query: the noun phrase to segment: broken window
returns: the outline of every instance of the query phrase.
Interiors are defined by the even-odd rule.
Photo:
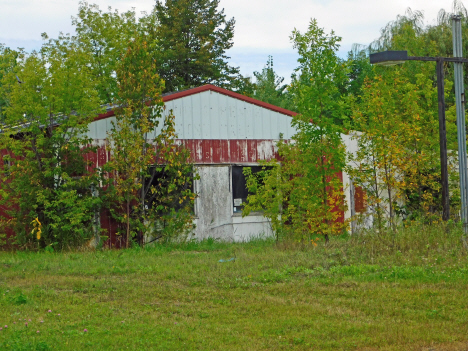
[[[255,174],[263,170],[263,166],[232,166],[231,172],[232,184],[233,206],[233,213],[241,213],[243,207],[247,202],[247,198],[249,194],[246,184],[246,178],[243,172],[244,168],[248,167],[252,169],[252,174]]]
[[[146,182],[145,187],[146,196],[145,196],[147,208],[157,207],[159,213],[163,214],[170,212],[171,208],[177,211],[187,206],[191,200],[187,193],[194,193],[194,184],[193,173],[183,181],[176,173],[172,174],[167,171],[166,170],[164,165],[156,165],[150,167],[149,176]],[[194,207],[192,204],[191,209],[192,215],[194,212]]]

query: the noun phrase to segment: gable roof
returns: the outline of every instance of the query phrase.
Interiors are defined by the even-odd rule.
[[[162,97],[165,103],[174,100],[207,91],[212,91],[249,103],[286,115],[291,116],[297,115],[297,113],[265,102],[252,98],[246,96],[226,89],[215,86],[211,84],[207,84],[202,86],[185,90],[182,91],[164,94]],[[115,115],[114,110],[110,110],[105,113],[99,115],[95,120],[104,119]]]
[[[238,99],[273,111],[281,113],[286,115],[293,116],[297,115],[297,113],[265,102],[252,98],[246,96],[232,91],[209,84],[198,87],[186,90],[180,92],[172,93],[163,96],[163,101],[166,102],[176,99],[195,94],[207,91],[212,91]]]

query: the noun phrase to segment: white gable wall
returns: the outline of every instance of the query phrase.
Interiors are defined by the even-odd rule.
[[[171,109],[176,117],[176,130],[179,139],[229,139],[249,139],[278,140],[282,132],[284,139],[290,139],[295,133],[295,129],[291,127],[291,117],[229,96],[212,91],[206,91],[166,102],[166,116]],[[162,126],[159,126],[155,134],[159,133]]]

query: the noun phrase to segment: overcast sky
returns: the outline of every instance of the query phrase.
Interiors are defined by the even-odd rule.
[[[328,32],[333,29],[335,33],[343,38],[339,55],[345,58],[353,43],[368,44],[379,36],[380,29],[400,14],[404,14],[407,8],[423,11],[427,24],[433,24],[440,9],[452,10],[453,0],[220,0],[220,8],[224,8],[227,18],[234,17],[236,21],[234,41],[234,47],[228,53],[231,57],[231,64],[240,67],[243,75],[252,75],[252,71],[260,71],[266,63],[268,55],[273,55],[275,70],[288,81],[293,69],[297,66],[296,62],[297,56],[290,43],[289,36],[294,28],[305,31],[311,18],[316,18],[320,26]],[[39,49],[41,42],[41,33],[46,32],[52,37],[56,37],[60,31],[72,33],[71,19],[77,12],[79,0],[0,0],[0,42],[12,48],[23,47],[27,50]],[[95,0],[88,3],[97,3],[103,11],[109,6],[122,12],[134,7],[137,13],[152,10],[155,0]]]

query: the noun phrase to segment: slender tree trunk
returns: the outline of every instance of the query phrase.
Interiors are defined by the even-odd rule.
[[[130,202],[127,196],[126,210],[127,216],[127,227],[126,229],[127,233],[126,248],[129,248],[130,236],[130,219],[129,221],[130,213]]]
[[[141,189],[140,193],[141,209],[141,221],[142,219],[144,226],[145,224],[146,215],[145,204],[146,193],[145,184],[145,178],[144,174],[146,174],[145,170],[143,170],[141,178]],[[144,144],[142,148],[142,158],[144,161],[146,153],[147,133],[145,133],[144,140]],[[139,237],[139,242],[140,246],[143,246],[144,240],[144,232],[140,230]],[[150,183],[149,186],[150,188]]]
[[[327,208],[327,201],[328,199],[326,187],[326,179],[325,172],[324,167],[325,169],[325,163],[324,159],[325,155],[322,149],[321,156],[321,167],[322,179],[323,199],[323,208],[326,212]],[[328,244],[329,240],[329,237],[327,233],[324,234],[325,244]],[[327,224],[329,227],[329,220],[327,220]],[[322,139],[322,146],[323,144],[323,137]]]
[[[394,217],[392,201],[392,195],[390,182],[389,175],[389,169],[386,161],[384,164],[385,175],[387,188],[389,204],[389,209],[390,223],[393,230],[395,229],[394,226]]]
[[[377,172],[375,164],[375,158],[373,154],[372,158],[373,160],[373,172],[375,187],[376,196],[377,200],[377,213],[379,232],[383,231],[382,230],[382,211],[380,207],[380,204],[378,200],[380,199],[379,192],[378,183]]]
[[[36,146],[37,145],[36,140],[36,138],[33,138],[31,141],[31,145],[34,152],[35,158],[38,163],[39,172],[43,173],[42,172],[42,164],[39,153]]]

